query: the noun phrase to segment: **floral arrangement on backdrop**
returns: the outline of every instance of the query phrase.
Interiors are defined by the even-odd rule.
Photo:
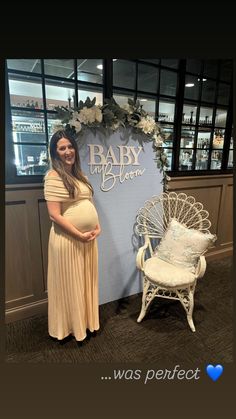
[[[86,129],[99,130],[105,137],[121,128],[131,128],[131,135],[133,139],[138,141],[142,146],[144,142],[152,142],[152,147],[155,154],[155,160],[158,168],[163,175],[162,183],[166,191],[168,188],[167,183],[170,179],[167,175],[168,162],[167,157],[162,147],[164,141],[164,137],[160,126],[147,112],[143,110],[142,106],[138,100],[128,99],[128,103],[122,107],[113,98],[104,100],[104,105],[96,105],[96,97],[91,100],[88,96],[85,102],[80,101],[77,107],[73,108],[61,107],[55,107],[58,117],[61,121],[63,127],[72,131],[78,141]],[[55,129],[59,128],[58,124]]]

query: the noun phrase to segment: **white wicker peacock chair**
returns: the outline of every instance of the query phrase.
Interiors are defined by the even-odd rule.
[[[192,317],[194,302],[194,295],[197,279],[204,275],[206,268],[206,261],[203,255],[216,239],[209,231],[211,224],[208,218],[209,214],[203,207],[201,203],[196,201],[193,196],[188,196],[184,193],[165,192],[158,196],[154,196],[151,200],[146,201],[144,206],[138,212],[137,216],[136,231],[139,235],[144,237],[144,245],[139,249],[136,260],[137,266],[142,272],[143,276],[143,289],[142,306],[140,314],[137,320],[139,323],[143,319],[149,306],[154,298],[157,297],[179,300],[183,306],[187,314],[188,323],[192,331],[195,332],[195,328]]]

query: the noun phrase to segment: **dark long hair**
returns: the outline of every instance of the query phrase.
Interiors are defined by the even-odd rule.
[[[73,135],[69,131],[65,130],[58,130],[51,137],[49,149],[51,161],[51,165],[53,169],[57,172],[62,179],[64,185],[68,191],[70,197],[75,198],[75,191],[77,187],[75,182],[75,178],[87,185],[93,194],[93,190],[92,186],[83,174],[81,170],[81,167],[79,154],[77,144]],[[72,146],[75,151],[75,161],[72,167],[71,173],[67,172],[57,152],[57,145],[58,141],[63,138],[69,140]]]

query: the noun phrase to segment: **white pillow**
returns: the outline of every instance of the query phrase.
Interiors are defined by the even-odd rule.
[[[189,229],[174,219],[172,219],[155,253],[159,258],[176,266],[184,267],[194,274],[200,256],[204,254],[211,245],[216,241],[217,237],[209,233],[203,233],[194,229]]]

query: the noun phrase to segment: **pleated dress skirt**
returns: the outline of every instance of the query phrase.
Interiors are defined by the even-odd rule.
[[[48,324],[50,336],[55,337],[61,340],[71,334],[78,341],[84,340],[86,336],[86,328],[92,332],[99,329],[98,298],[98,252],[96,239],[92,241],[85,243],[75,239],[62,231],[57,225],[53,224],[50,231],[48,255]]]

